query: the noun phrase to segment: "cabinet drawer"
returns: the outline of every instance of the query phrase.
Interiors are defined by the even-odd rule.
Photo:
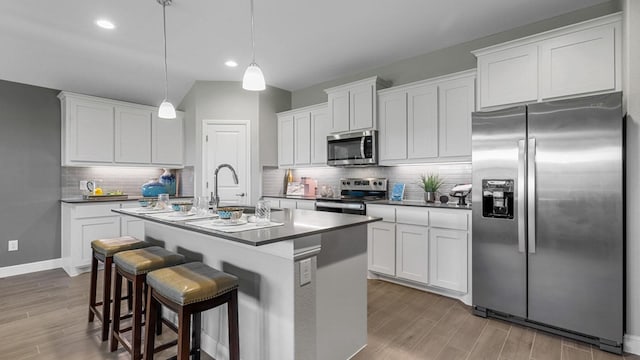
[[[299,199],[296,203],[296,207],[297,209],[310,210],[315,210],[315,201],[300,201]]]
[[[402,206],[404,207],[398,207],[396,211],[396,222],[398,223],[418,225],[424,226],[428,226],[429,222],[429,213],[426,208],[414,207]]]
[[[79,205],[75,207],[74,212],[73,218],[77,219],[98,217],[111,216],[119,216],[118,214],[111,211],[111,209],[120,209],[120,203],[114,202],[112,203],[103,204],[95,205]]]
[[[383,221],[390,222],[396,222],[396,209],[394,206],[380,205],[367,205],[366,207],[367,215],[374,217],[379,217],[383,219]]]
[[[458,210],[448,211],[438,211],[430,210],[430,226],[435,227],[451,229],[460,230],[468,230],[468,214],[462,213]]]

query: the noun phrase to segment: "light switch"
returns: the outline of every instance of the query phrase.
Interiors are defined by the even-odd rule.
[[[300,286],[302,286],[310,283],[311,281],[311,268],[312,262],[311,264],[312,259],[308,258],[300,261]]]

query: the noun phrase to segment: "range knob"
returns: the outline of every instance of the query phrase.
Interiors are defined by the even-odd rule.
[[[378,185],[378,182],[375,182],[374,180],[373,184],[374,186]]]
[[[349,181],[348,180],[347,185],[351,185],[351,182]]]

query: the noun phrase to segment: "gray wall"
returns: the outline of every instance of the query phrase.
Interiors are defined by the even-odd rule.
[[[391,81],[394,86],[474,68],[476,67],[476,59],[470,51],[511,40],[612,13],[621,10],[620,0],[613,0],[601,4],[520,27],[504,32],[485,37],[400,61],[384,66],[367,70],[354,74],[318,84],[292,92],[292,107],[296,108],[326,102],[327,98],[324,89],[368,77],[377,75],[388,81]]]
[[[60,105],[57,95],[59,91],[0,80],[0,196],[2,203],[0,210],[0,267],[60,258],[60,197],[61,181],[60,170],[61,128]],[[8,253],[7,242],[13,239],[19,239],[19,251]]]

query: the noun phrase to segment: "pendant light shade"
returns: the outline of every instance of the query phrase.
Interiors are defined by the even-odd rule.
[[[169,102],[165,99],[161,104],[159,107],[158,114],[159,117],[165,119],[175,119],[176,117],[176,112],[174,106]]]
[[[176,112],[174,107],[168,100],[168,80],[167,57],[167,52],[166,29],[166,6],[172,5],[172,0],[156,0],[163,8],[163,28],[164,50],[164,64],[165,86],[165,97],[158,110],[158,117],[165,119],[176,119]]]
[[[251,8],[251,29],[252,51],[252,61],[246,70],[243,77],[243,89],[253,91],[261,91],[266,89],[265,80],[262,71],[255,61],[255,48],[254,25],[254,4],[253,0],[250,0]]]
[[[259,66],[255,63],[251,63],[244,73],[243,80],[243,89],[253,91],[260,91],[265,90],[266,86],[264,77],[262,72]]]

